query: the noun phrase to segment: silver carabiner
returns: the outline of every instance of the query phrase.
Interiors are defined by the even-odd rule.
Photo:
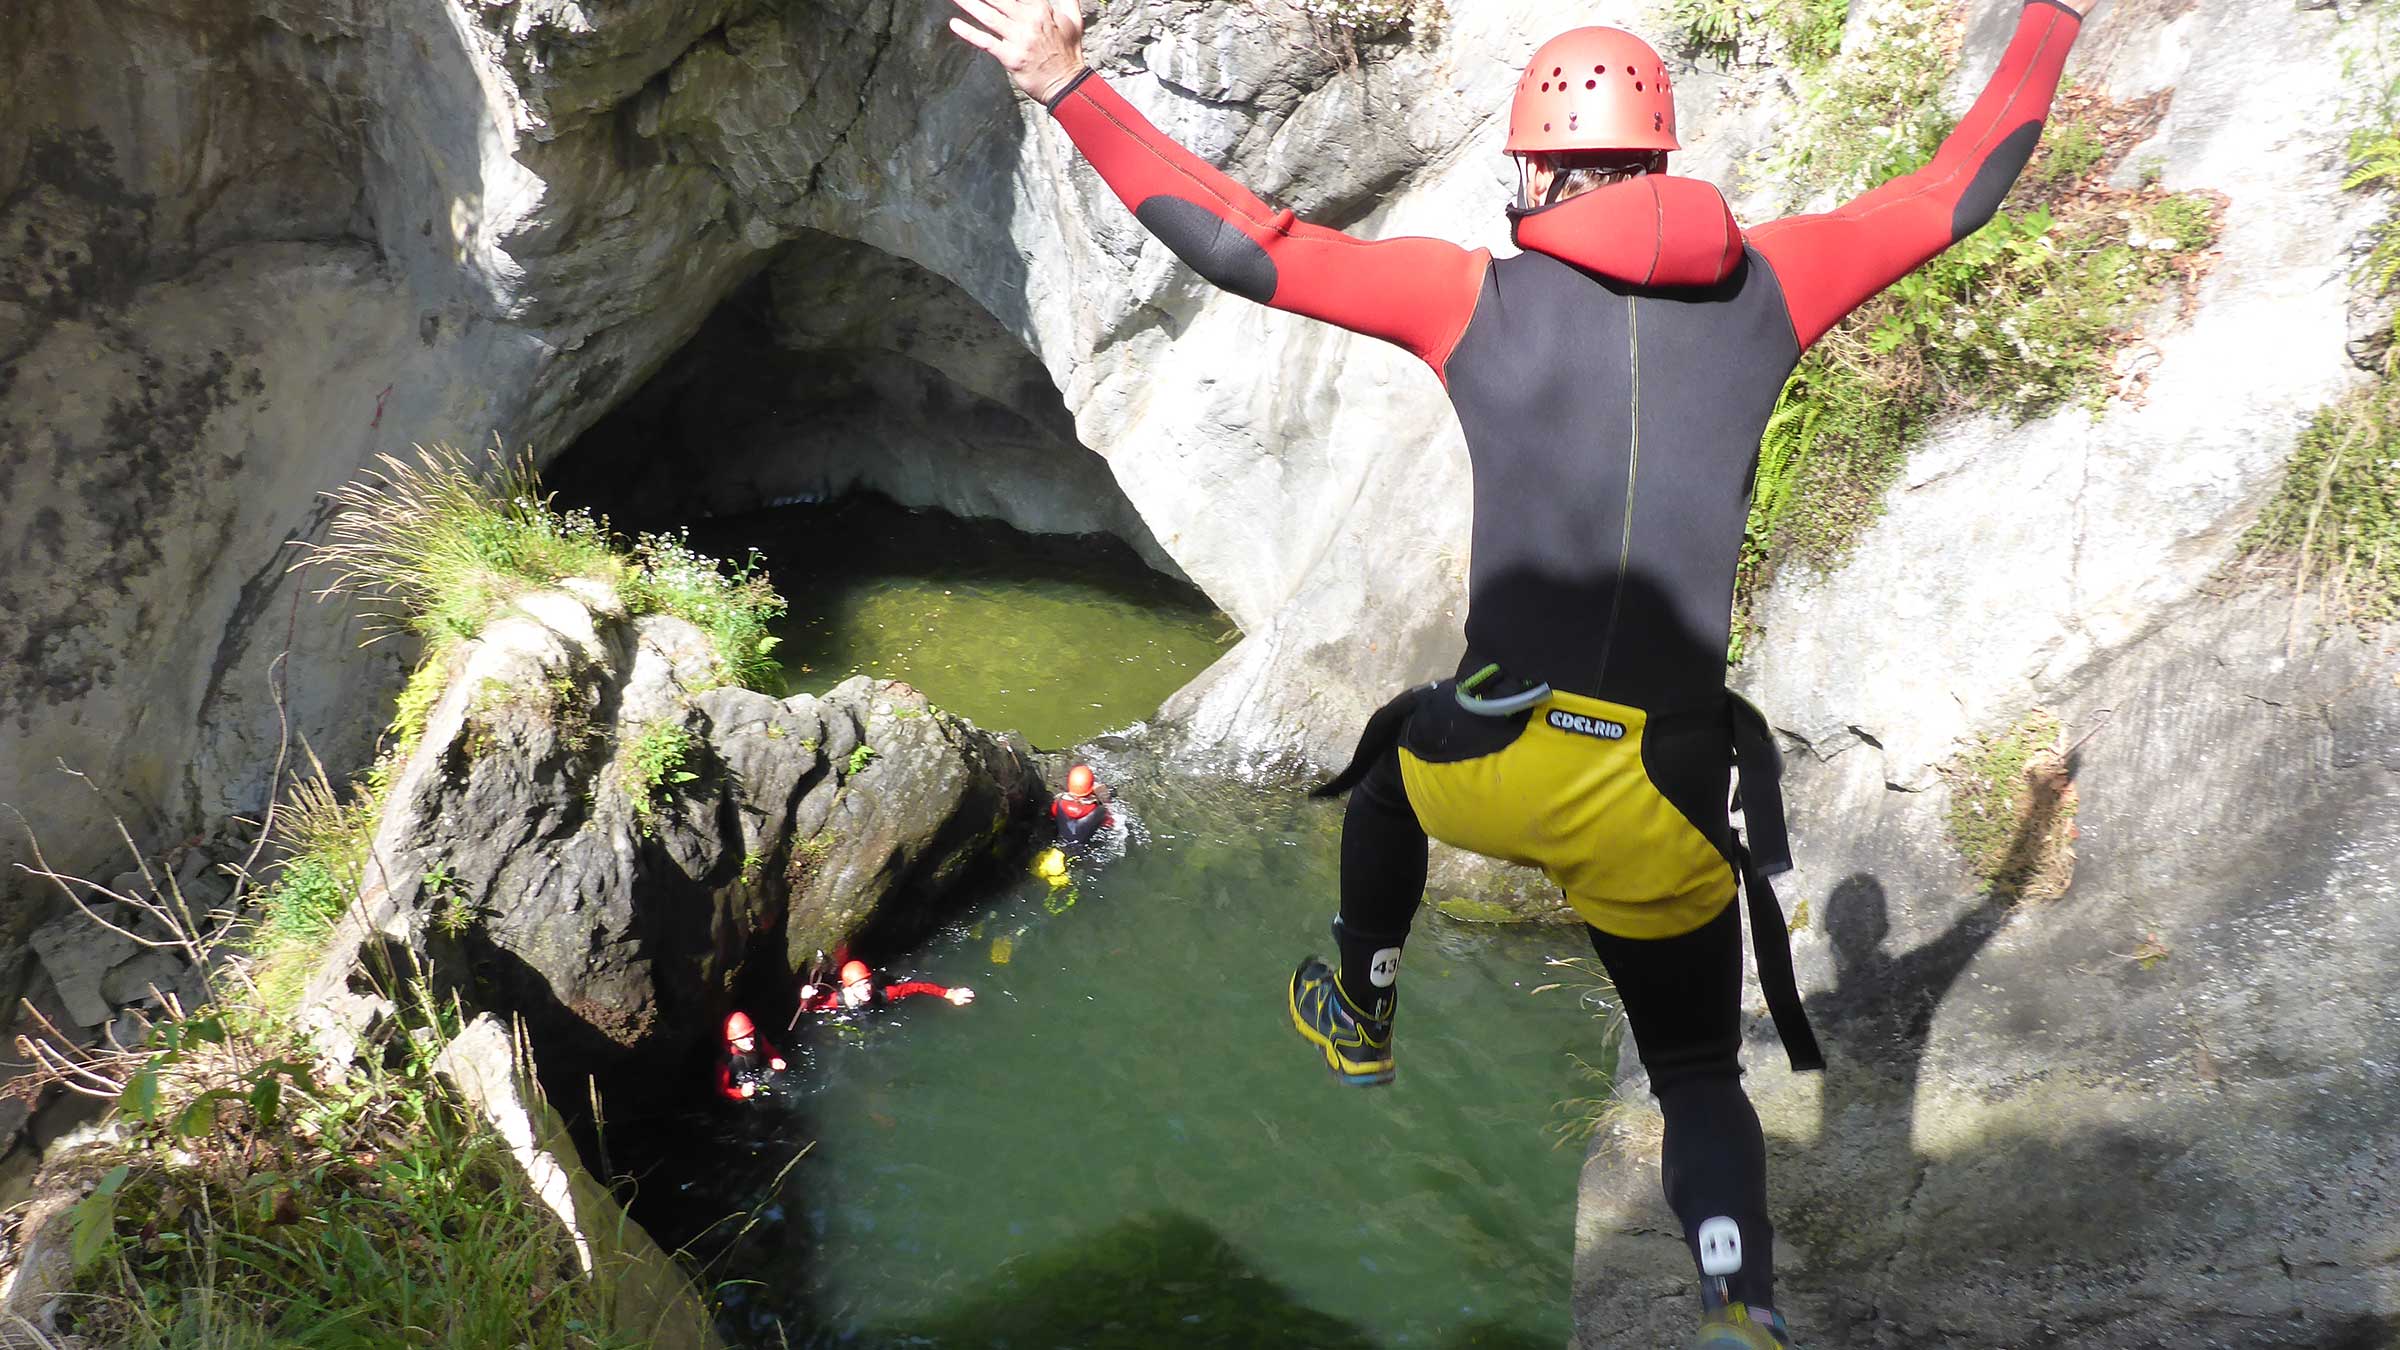
[[[1470,691],[1500,673],[1500,667],[1496,663],[1489,664],[1459,683],[1454,690],[1454,698],[1463,710],[1478,716],[1499,717],[1511,716],[1541,704],[1551,696],[1553,688],[1547,683],[1539,683],[1516,693],[1494,698],[1484,698],[1475,695]]]

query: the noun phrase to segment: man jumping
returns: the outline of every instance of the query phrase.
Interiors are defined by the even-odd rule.
[[[1404,346],[1443,380],[1466,436],[1475,492],[1466,648],[1457,677],[1404,694],[1371,719],[1353,764],[1325,790],[1347,791],[1335,966],[1305,959],[1288,989],[1293,1024],[1345,1082],[1388,1084],[1400,954],[1425,883],[1428,838],[1545,870],[1580,916],[1616,988],[1664,1116],[1663,1185],[1702,1275],[1703,1319],[1693,1346],[1770,1350],[1790,1343],[1774,1303],[1763,1133],[1739,1081],[1741,946],[1738,895],[1746,886],[1762,983],[1795,1068],[1822,1067],[1798,1000],[1768,876],[1787,868],[1772,734],[1723,684],[1731,604],[1762,433],[1801,353],[1860,304],[1987,222],[2032,154],[2089,0],[2030,0],[1989,85],[1928,165],[1832,211],[1742,229],[1713,185],[1665,172],[1678,143],[1670,72],[1645,41],[1612,27],[1575,28],[1540,47],[1517,85],[1505,149],[1519,164],[1512,258],[1424,237],[1363,241],[1274,209],[1161,134],[1082,60],[1076,0],[957,0],[951,30],[998,60],[1017,90],[1041,102],[1138,220],[1206,280],[1238,295]],[[1748,842],[1733,832],[1727,787],[1738,767]]]

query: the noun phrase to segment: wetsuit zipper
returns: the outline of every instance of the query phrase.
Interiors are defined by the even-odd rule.
[[[1619,566],[1604,634],[1595,693],[1603,689],[1630,563],[1630,546],[1639,458],[1640,389],[1639,368],[1638,311],[1636,297],[1626,296],[1630,380],[1629,444],[1624,507],[1621,525]]]

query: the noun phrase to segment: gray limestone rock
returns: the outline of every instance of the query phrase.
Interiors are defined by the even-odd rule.
[[[2400,1043],[2400,1008],[2387,961],[2400,930],[2400,782],[2383,762],[2400,729],[2391,641],[2292,623],[2288,597],[2257,593],[2192,602],[2132,650],[2082,671],[2060,714],[2078,737],[2077,876],[2063,900],[2023,907],[1979,896],[1943,837],[1947,789],[1905,794],[1884,784],[1871,748],[1795,757],[1792,805],[1801,869],[1782,890],[1811,913],[1794,941],[1811,1012],[1833,1067],[1821,1077],[1789,1075],[1766,1027],[1753,1023],[1746,1081],[1768,1130],[1781,1304],[1804,1343],[1898,1347],[1972,1334],[1989,1343],[2123,1350],[2166,1343],[2315,1346],[2380,1343],[2400,1321],[2393,1280],[2400,1228],[2386,1199],[2400,1183],[2400,1068],[2380,1047]],[[1622,1083],[1634,1110],[1595,1146],[1585,1171],[1577,1271],[1579,1345],[1647,1347],[1690,1323],[1692,1271],[1658,1192],[1655,1131],[1637,1073]]]
[[[131,939],[98,926],[80,913],[70,913],[34,932],[30,943],[73,1021],[84,1028],[96,1028],[111,1020],[115,1004],[103,986],[112,969],[141,955],[144,949]]]

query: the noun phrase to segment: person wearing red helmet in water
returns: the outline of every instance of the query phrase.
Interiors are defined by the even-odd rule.
[[[1106,804],[1106,790],[1088,765],[1076,764],[1068,772],[1065,790],[1054,798],[1050,810],[1056,833],[1057,846],[1069,855],[1087,851],[1108,823],[1110,814]]]
[[[735,1011],[727,1017],[724,1028],[725,1047],[719,1059],[719,1091],[726,1099],[740,1101],[752,1098],[778,1073],[787,1067],[786,1062],[771,1044],[759,1037],[752,1019],[745,1012]]]
[[[1334,963],[1305,958],[1287,986],[1292,1024],[1343,1082],[1389,1084],[1400,953],[1425,885],[1428,837],[1544,870],[1563,890],[1615,984],[1665,1120],[1662,1181],[1702,1280],[1701,1326],[1692,1345],[1770,1350],[1790,1342],[1775,1312],[1762,1131],[1740,1083],[1742,914],[1747,908],[1763,991],[1795,1069],[1823,1067],[1794,983],[1784,924],[1767,879],[1789,868],[1775,743],[1762,716],[1725,690],[1723,654],[1761,438],[1782,388],[1804,351],[1867,299],[1987,223],[2036,148],[2071,45],[2096,0],[2027,0],[1995,73],[1928,165],[1833,210],[1743,228],[1713,185],[1667,172],[1678,141],[1671,72],[1647,42],[1614,27],[1577,27],[1538,48],[1516,86],[1505,149],[1518,166],[1511,258],[1430,238],[1360,239],[1277,210],[1167,138],[1083,59],[1077,0],[955,0],[954,34],[995,58],[1019,92],[1039,101],[1140,223],[1204,279],[1240,296],[1398,344],[1443,381],[1466,437],[1474,503],[1464,658],[1455,676],[1407,691],[1370,718],[1352,762],[1319,795],[1347,794]],[[1746,841],[1733,830],[1727,785],[1738,771]]]
[[[836,984],[804,983],[799,992],[800,1012],[828,1012],[860,1009],[880,1000],[887,1004],[911,997],[928,996],[941,998],[957,1006],[963,1006],[973,1001],[975,993],[968,987],[946,987],[929,981],[903,981],[877,986],[872,970],[865,962],[853,959],[842,963]]]

